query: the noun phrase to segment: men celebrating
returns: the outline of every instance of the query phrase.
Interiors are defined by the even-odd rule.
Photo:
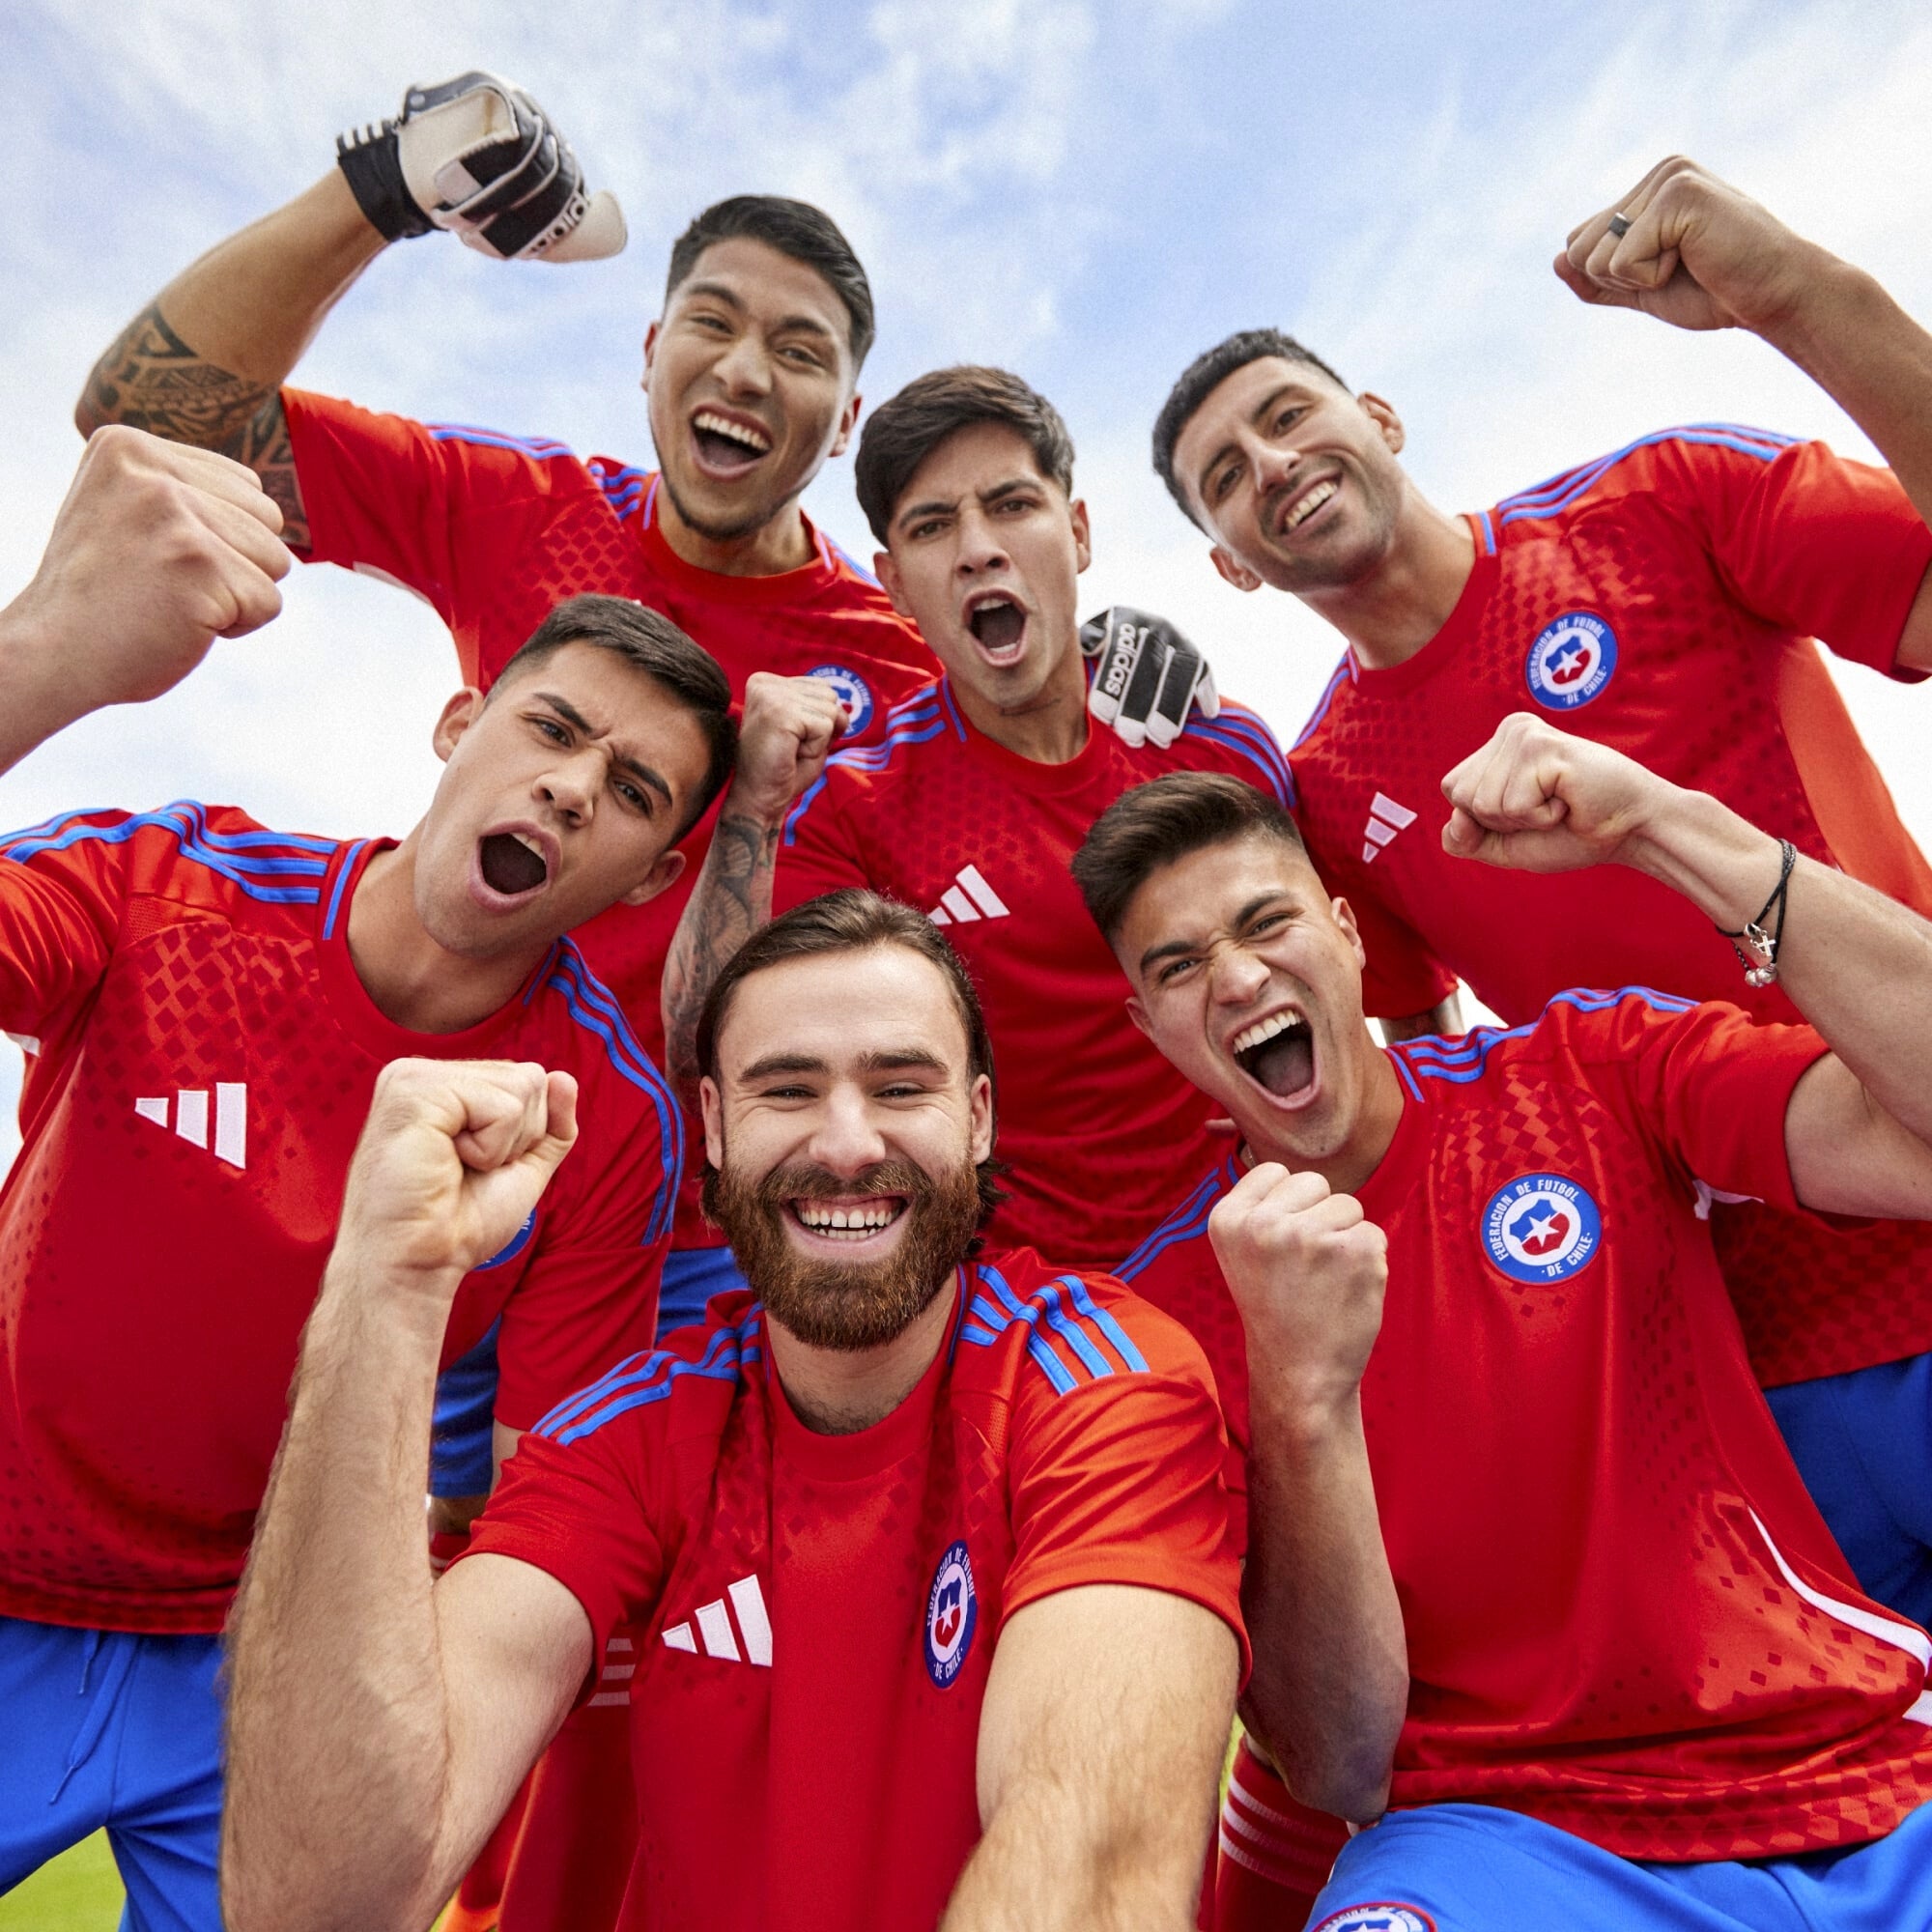
[[[533,1209],[582,1117],[568,1078],[534,1066],[401,1065],[384,1078],[357,1158],[237,1622],[224,1883],[230,1930],[427,1922],[572,1698],[594,1695],[603,1639],[623,1623],[641,1624],[631,1685],[640,1831],[624,1924],[779,1927],[1189,1926],[1237,1670],[1237,1552],[1223,1478],[1227,1450],[1205,1362],[1180,1331],[1105,1280],[1056,1271],[1029,1253],[973,1255],[991,1186],[992,1065],[970,981],[923,915],[846,892],[767,924],[717,981],[698,1032],[710,1199],[760,1296],[727,1295],[661,1351],[635,1357],[552,1411],[521,1446],[467,1556],[432,1588],[417,1552],[420,1470],[406,1445],[429,1416],[438,1332],[458,1281]]]
[[[1646,983],[1693,998],[1728,997],[1764,1021],[1797,1017],[1779,986],[1743,983],[1732,945],[1658,881],[1631,872],[1560,877],[1472,873],[1440,849],[1439,780],[1525,704],[1789,838],[1800,850],[1932,913],[1932,883],[1809,639],[1907,681],[1932,668],[1931,510],[1932,342],[1870,278],[1792,234],[1755,204],[1687,161],[1672,158],[1575,232],[1557,270],[1587,300],[1634,305],[1684,327],[1748,327],[1815,376],[1887,454],[1896,474],[1838,460],[1821,445],[1722,424],[1662,432],[1465,519],[1446,517],[1422,500],[1398,463],[1403,425],[1378,396],[1354,397],[1301,346],[1269,330],[1235,337],[1204,355],[1179,382],[1155,428],[1155,462],[1232,582],[1290,590],[1343,630],[1350,649],[1293,753],[1300,823],[1324,880],[1351,905],[1368,950],[1367,1008],[1428,1031],[1458,975],[1513,1025],[1570,984]],[[1869,1590],[1922,1620],[1932,1604],[1932,1248],[1918,1226],[1833,1227],[1719,1199],[1711,1214],[1755,1365],[1813,1491]]]
[[[1697,1202],[1698,1181],[1808,1213],[1932,1215],[1932,1067],[1918,1016],[1932,990],[1932,928],[1894,903],[1615,753],[1519,714],[1447,781],[1450,852],[1542,873],[1616,862],[1668,885],[1722,928],[1747,929],[1773,896],[1786,909],[1768,963],[1815,1026],[1754,1026],[1741,1009],[1637,990],[1561,994],[1532,1027],[1373,1048],[1361,1024],[1361,946],[1345,901],[1329,898],[1287,819],[1264,798],[1209,777],[1173,777],[1128,794],[1095,828],[1078,862],[1083,890],[1130,980],[1134,1021],[1233,1115],[1244,1145],[1124,1273],[1208,1339],[1232,1421],[1249,1409],[1255,1725],[1298,1792],[1358,1821],[1399,1807],[1350,1842],[1319,1905],[1339,1927],[1374,1902],[1391,1925],[1837,1926],[1925,1923],[1932,1769],[1926,1635],[1861,1596],[1759,1401]],[[1222,1845],[1235,1862],[1268,1869],[1271,1833],[1232,1791]],[[1284,1795],[1250,1752],[1237,1790]],[[1386,1299],[1365,1236],[1365,1222],[1387,1238]]]
[[[507,84],[475,74],[439,88],[411,90],[401,126],[368,140],[346,138],[340,164],[298,198],[213,248],[170,284],[99,360],[75,413],[83,431],[116,420],[229,453],[253,466],[285,510],[288,540],[304,558],[383,573],[425,596],[452,631],[465,680],[486,690],[555,601],[584,591],[632,597],[673,619],[720,659],[737,696],[753,670],[821,677],[841,701],[850,736],[871,735],[885,708],[930,678],[931,660],[877,589],[810,523],[798,499],[824,462],[843,450],[860,408],[855,384],[874,335],[873,298],[864,269],[836,225],[815,207],[776,196],[736,196],[702,213],[672,246],[663,313],[645,331],[643,382],[659,469],[651,472],[606,456],[581,461],[559,442],[463,425],[426,425],[281,385],[335,302],[393,238],[426,230],[466,164],[443,150],[480,139],[485,156],[521,156],[526,141],[492,128],[507,112],[523,126],[534,104]],[[680,886],[647,908],[622,907],[582,937],[587,958],[614,991],[648,1053],[659,1058],[659,973],[685,892]],[[667,1316],[695,1319],[711,1289],[736,1277],[696,1204],[695,1183],[682,1208],[666,1287]],[[494,252],[509,209],[491,214],[493,180],[464,234]],[[548,249],[548,260],[570,259],[586,241],[583,228]],[[538,111],[527,139],[561,142]],[[427,205],[412,228],[402,218],[418,187]],[[686,849],[701,861],[705,830]]]
[[[538,1212],[511,1227],[458,1287],[429,1346],[447,1361],[495,1334],[498,1445],[650,1332],[683,1140],[674,1099],[566,933],[621,897],[639,904],[678,874],[675,840],[717,792],[732,756],[729,693],[719,668],[664,618],[616,599],[564,604],[506,668],[491,698],[467,689],[445,706],[434,741],[446,766],[427,816],[402,842],[280,834],[222,806],[77,813],[0,840],[0,1025],[28,1044],[21,1149],[0,1199],[0,1458],[14,1473],[0,1557],[0,1699],[13,1720],[0,1766],[0,1889],[104,1822],[142,1924],[215,1927],[214,1834],[219,1797],[217,1642],[277,1440],[289,1375],[331,1236],[354,1139],[380,1069],[397,1056],[539,1055],[574,1075],[585,1102],[586,1147]],[[186,674],[216,634],[237,636],[271,615],[288,559],[273,535],[280,517],[253,475],[227,459],[114,428],[95,437],[37,579],[0,617],[0,754],[10,761],[88,710],[154,696]],[[426,1425],[396,1444],[418,1475],[418,1558]]]
[[[1117,984],[1112,960],[1082,914],[1065,865],[1094,819],[1130,784],[1177,768],[1230,772],[1288,798],[1287,770],[1268,728],[1236,704],[1190,720],[1176,738],[1134,748],[1090,725],[1074,602],[1090,552],[1087,508],[1072,496],[1072,443],[1056,410],[1014,375],[965,366],[922,376],[868,419],[856,464],[861,501],[883,549],[875,563],[887,590],[945,667],[945,675],[891,712],[881,743],[830,753],[829,704],[810,688],[757,679],[747,696],[745,772],[720,814],[720,832],[671,953],[664,989],[673,1072],[690,1079],[695,1020],[713,977],[768,911],[838,887],[865,885],[924,911],[949,933],[983,992],[1006,1083],[1012,1198],[993,1220],[995,1236],[1087,1264],[1117,1260],[1161,1216],[1177,1158],[1206,1156],[1208,1107],[1152,1051],[1109,1021]]]

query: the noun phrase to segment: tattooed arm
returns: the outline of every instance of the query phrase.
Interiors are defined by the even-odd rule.
[[[285,540],[299,551],[308,548],[308,530],[279,390],[333,304],[386,243],[361,213],[339,170],[330,173],[295,200],[215,246],[172,281],[128,326],[94,367],[75,410],[75,423],[84,436],[108,423],[128,424],[166,439],[228,455],[253,469],[283,512]]]
[[[696,1025],[714,980],[738,948],[771,917],[774,873],[783,822],[793,804],[821,774],[831,748],[848,716],[830,684],[821,679],[754,672],[747,684],[735,776],[723,801],[707,856],[672,940],[663,975],[662,997],[668,1070],[678,1089],[691,1094],[698,1082],[696,1049]]]

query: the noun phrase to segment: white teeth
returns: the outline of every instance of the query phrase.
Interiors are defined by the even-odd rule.
[[[713,412],[701,410],[694,419],[694,427],[736,441],[761,454],[769,452],[771,440],[761,432],[747,424],[726,418]]]
[[[829,1207],[816,1203],[801,1202],[794,1205],[799,1221],[815,1232],[828,1233],[868,1234],[890,1226],[900,1210],[896,1206],[883,1203],[849,1208]]]
[[[541,859],[547,859],[543,848],[537,840],[526,835],[513,831],[508,835],[517,842]]]
[[[1236,1055],[1245,1052],[1293,1028],[1306,1024],[1298,1015],[1287,1010],[1251,1025],[1233,1040],[1231,1050]]]
[[[1297,501],[1291,509],[1286,520],[1286,528],[1293,529],[1312,515],[1337,493],[1337,485],[1332,480],[1323,482]]]

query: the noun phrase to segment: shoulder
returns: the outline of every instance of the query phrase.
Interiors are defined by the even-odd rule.
[[[1284,808],[1294,805],[1294,788],[1288,762],[1272,730],[1258,714],[1238,702],[1223,699],[1218,715],[1210,721],[1195,709],[1167,756],[1169,762],[1181,768],[1230,771],[1269,792]]]
[[[1752,481],[1800,440],[1780,433],[1715,422],[1663,428],[1507,497],[1477,518],[1484,543],[1492,549],[1513,537],[1537,534],[1558,521],[1645,496],[1695,499],[1702,486],[1744,476]]]
[[[1129,1286],[1206,1265],[1218,1268],[1207,1244],[1208,1221],[1214,1208],[1238,1179],[1237,1157],[1230,1153],[1184,1192],[1168,1214],[1113,1271],[1116,1278]]]
[[[880,732],[873,741],[834,752],[820,776],[792,808],[785,821],[783,843],[790,845],[810,813],[824,818],[848,797],[876,790],[880,783],[902,778],[913,771],[930,747],[964,741],[964,725],[943,678],[928,681],[888,710]]]
[[[237,809],[183,800],[152,811],[133,813],[116,810],[90,810],[64,815],[19,832],[0,836],[0,858],[25,865],[111,857],[128,873],[131,888],[160,890],[170,881],[224,898],[238,896],[265,904],[314,906],[339,842],[333,838],[270,830]]]
[[[537,991],[545,1003],[544,1021],[557,1032],[571,1071],[596,1081],[609,1094],[609,1104],[629,1114],[619,1129],[610,1122],[592,1122],[608,1140],[614,1132],[633,1133],[637,1116],[655,1122],[667,1152],[681,1141],[678,1105],[669,1083],[640,1043],[613,994],[592,971],[574,942],[567,937],[557,941],[539,978]]]
[[[1324,727],[1345,704],[1355,683],[1355,668],[1351,653],[1345,651],[1341,660],[1325,684],[1308,719],[1291,745],[1290,751],[1299,759],[1316,749]]]
[[[1188,1332],[1112,1276],[1093,1269],[1052,1270],[1031,1249],[987,1256],[966,1265],[966,1302],[958,1333],[964,1373],[994,1378],[1015,1402],[1054,1402],[1096,1383],[1124,1386],[1151,1375],[1212,1383],[1206,1359]]]
[[[625,1357],[600,1378],[561,1402],[534,1425],[531,1434],[563,1449],[581,1442],[627,1417],[635,1418],[627,1427],[648,1426],[659,1435],[721,1431],[734,1400],[763,1373],[762,1308],[746,1291],[717,1298],[702,1322],[671,1331],[659,1347]]]

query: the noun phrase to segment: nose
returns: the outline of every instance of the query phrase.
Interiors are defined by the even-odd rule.
[[[1258,492],[1264,496],[1293,475],[1303,459],[1297,447],[1274,443],[1257,437],[1254,440],[1250,458],[1255,473]]]
[[[956,572],[964,580],[989,571],[1006,567],[1009,561],[1000,531],[981,507],[976,504],[963,509],[960,519]]]
[[[841,1083],[831,1089],[814,1122],[807,1151],[809,1158],[828,1172],[842,1178],[853,1177],[886,1158],[887,1149],[867,1095],[859,1088]]]
[[[725,352],[713,366],[728,394],[738,397],[765,396],[772,386],[771,363],[762,339],[753,331],[748,328],[738,334]]]
[[[1242,947],[1224,943],[1216,949],[1209,961],[1210,985],[1216,1003],[1238,1007],[1250,1004],[1264,987],[1269,973],[1265,964]]]
[[[593,814],[595,801],[603,774],[603,761],[589,747],[572,756],[560,757],[534,780],[533,794],[568,822],[576,824],[587,823]]]

